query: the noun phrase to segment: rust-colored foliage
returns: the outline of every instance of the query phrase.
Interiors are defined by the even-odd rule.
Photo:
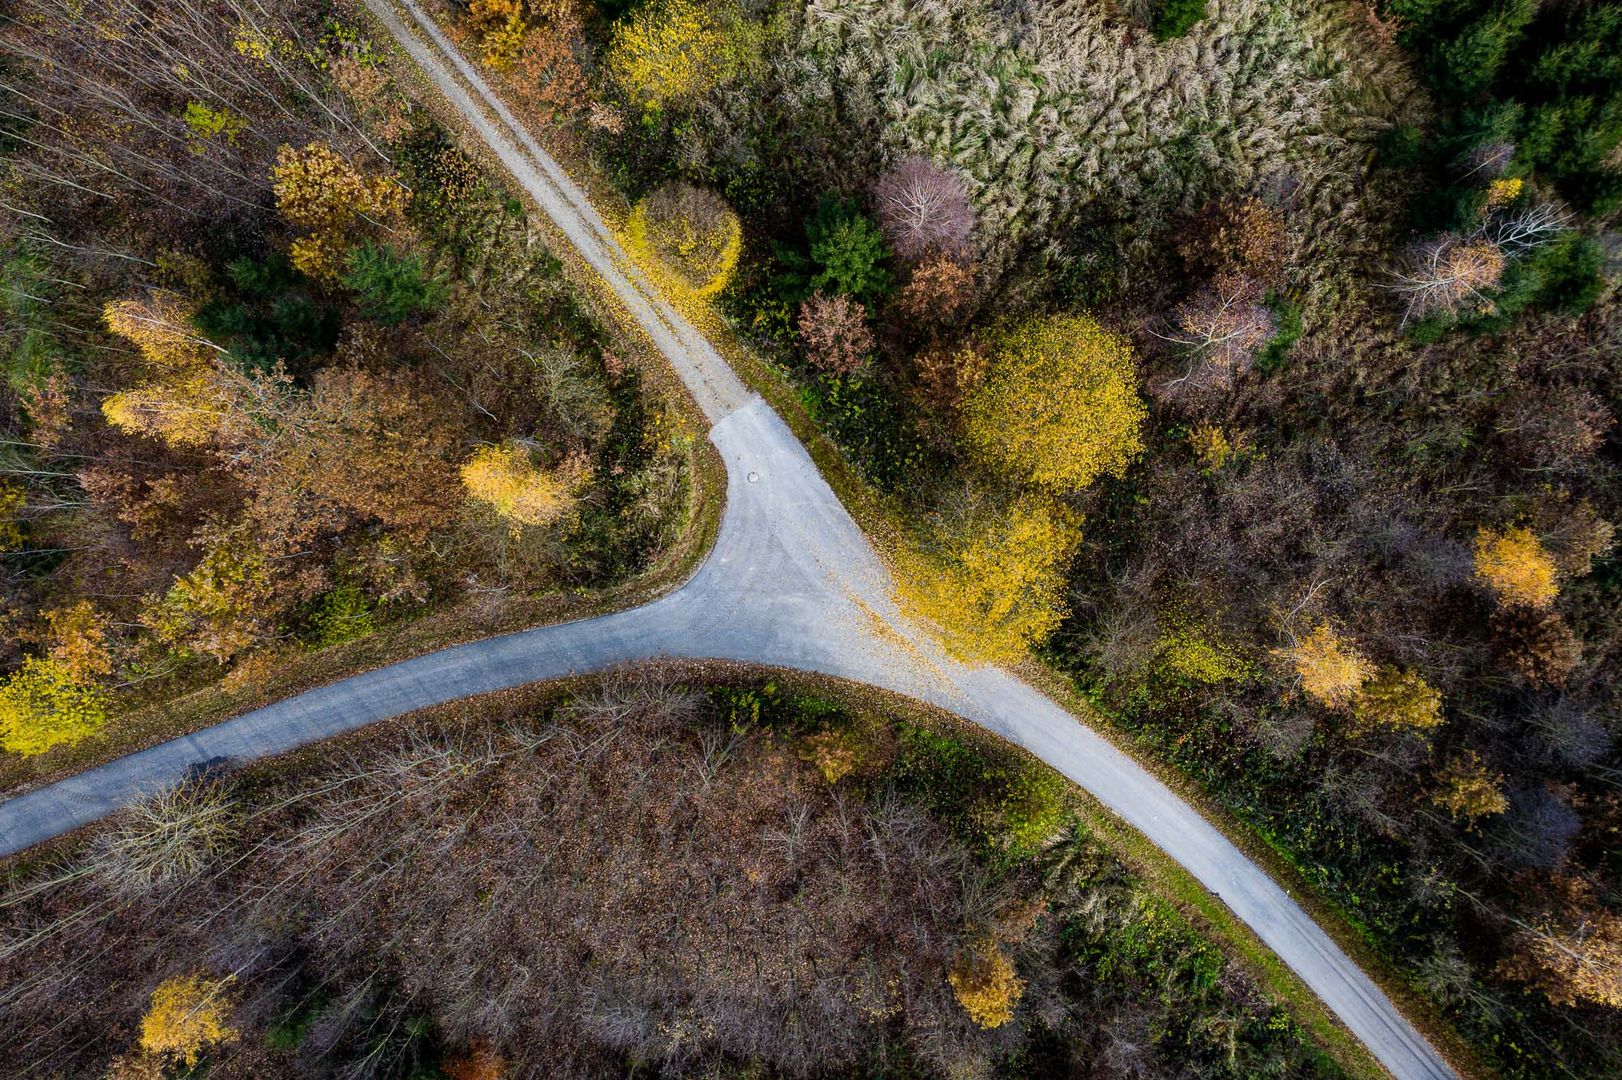
[[[817,369],[835,374],[852,374],[863,367],[874,347],[874,339],[868,327],[866,312],[863,306],[842,294],[829,296],[818,290],[801,304],[797,324],[807,361]]]

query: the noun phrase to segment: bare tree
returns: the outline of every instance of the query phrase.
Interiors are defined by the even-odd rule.
[[[881,176],[873,188],[879,224],[897,256],[907,260],[918,260],[937,252],[959,257],[969,254],[969,241],[975,225],[975,214],[962,179],[955,172],[939,167],[922,155],[911,155]]]

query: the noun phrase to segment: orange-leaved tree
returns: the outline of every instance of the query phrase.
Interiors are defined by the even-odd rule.
[[[1304,691],[1326,706],[1339,707],[1350,704],[1364,685],[1374,675],[1374,668],[1353,645],[1326,623],[1317,626],[1307,635],[1288,647],[1277,651],[1277,655],[1289,662]]]

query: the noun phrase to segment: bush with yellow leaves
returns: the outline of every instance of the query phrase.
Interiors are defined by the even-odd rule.
[[[234,1004],[230,991],[231,979],[215,980],[199,974],[170,977],[154,990],[149,1008],[141,1023],[140,1047],[149,1053],[164,1056],[194,1068],[207,1048],[237,1040],[238,1032],[227,1023]]]
[[[1551,606],[1558,593],[1556,562],[1535,534],[1525,527],[1516,527],[1503,530],[1482,528],[1477,535],[1474,547],[1475,574],[1504,605],[1544,608]]]
[[[1438,787],[1431,796],[1432,802],[1447,811],[1456,819],[1470,823],[1480,817],[1503,813],[1510,805],[1503,789],[1504,778],[1489,771],[1475,750],[1468,750],[1449,761],[1438,775]]]
[[[738,217],[716,193],[678,182],[661,188],[637,202],[625,226],[628,246],[644,265],[651,263],[664,270],[680,289],[710,297],[720,292],[730,280],[742,252],[742,228]]]
[[[515,442],[481,447],[461,468],[460,475],[469,499],[491,510],[516,532],[525,526],[547,526],[558,522],[574,512],[579,492],[590,480],[590,465],[581,457],[572,457],[550,470],[537,466],[528,450]]]
[[[1000,475],[1062,493],[1082,490],[1100,475],[1121,476],[1143,448],[1140,430],[1148,413],[1139,395],[1130,344],[1085,314],[1059,314],[1030,320],[1003,333],[995,344],[987,375],[968,396],[964,407],[965,437],[976,458]]]
[[[979,515],[927,549],[909,545],[894,559],[897,600],[905,614],[933,626],[950,652],[962,659],[998,663],[1018,661],[1028,649],[1046,640],[1059,626],[1065,614],[1065,570],[1079,543],[1080,518],[1060,504],[1038,496],[1024,496],[1004,512]]]
[[[294,267],[315,278],[335,280],[343,274],[345,256],[355,230],[366,218],[383,225],[403,212],[409,194],[392,176],[366,176],[330,146],[312,142],[301,150],[285,145],[280,148],[271,176],[278,211],[287,222],[306,233],[293,242],[290,253]]]
[[[948,974],[948,980],[959,1003],[972,1020],[981,1028],[994,1029],[1013,1020],[1014,1010],[1023,993],[1024,983],[1017,975],[1013,965],[994,938],[985,935],[963,949]]]
[[[700,3],[693,0],[655,0],[632,13],[616,28],[605,60],[610,79],[629,100],[647,115],[690,103],[717,88],[759,68],[763,32],[745,20],[740,10],[723,0]]]

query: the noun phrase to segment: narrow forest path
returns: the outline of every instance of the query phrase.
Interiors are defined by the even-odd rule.
[[[412,0],[366,0],[367,6],[609,285],[675,368],[713,425],[709,436],[727,464],[727,505],[716,545],[689,583],[653,603],[608,615],[497,637],[425,655],[310,691],[113,762],[0,804],[0,856],[94,821],[209,762],[271,756],[397,715],[463,697],[659,657],[724,659],[822,673],[891,690],[955,713],[1017,743],[1087,790],[1191,873],[1224,903],[1315,992],[1387,1069],[1402,1080],[1442,1080],[1456,1075],[1369,978],[1274,881],[1186,802],[1081,720],[1004,670],[957,663],[899,616],[882,562],[780,416],[747,389],[708,341],[635,272],[584,194],[516,121]]]

